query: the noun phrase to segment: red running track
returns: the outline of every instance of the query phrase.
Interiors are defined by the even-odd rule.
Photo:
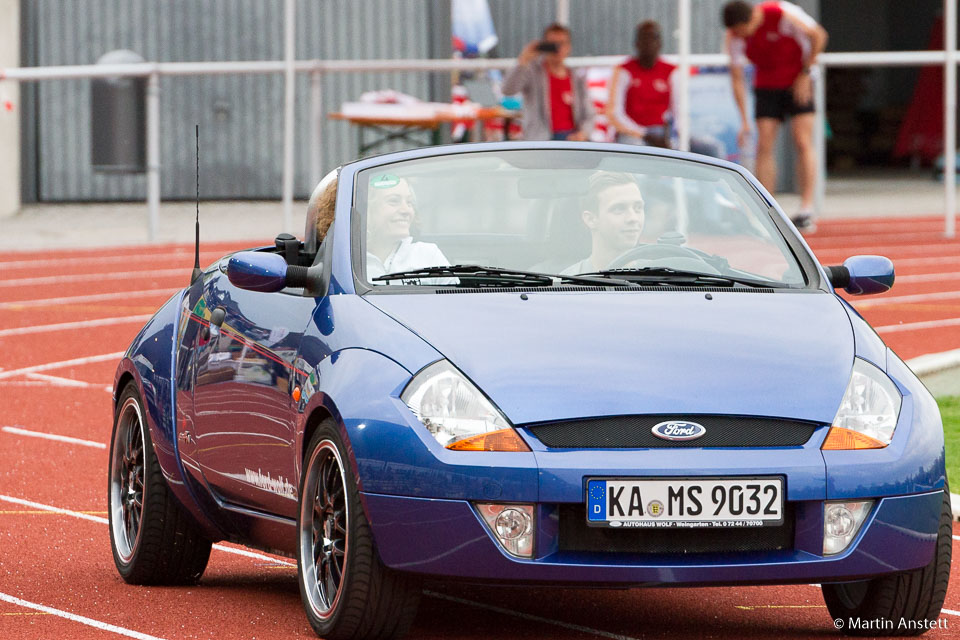
[[[822,221],[817,232],[807,237],[807,241],[823,265],[836,265],[852,255],[875,254],[887,256],[893,260],[897,275],[894,287],[888,293],[862,297],[844,295],[873,326],[888,345],[904,359],[960,348],[960,238],[946,239],[943,235],[943,217],[938,217]]]
[[[40,254],[8,254],[0,260],[0,426],[80,439],[84,442],[51,441],[4,429],[0,439],[0,638],[268,638],[314,637],[301,610],[294,570],[281,558],[242,556],[217,548],[200,585],[188,588],[138,588],[123,584],[113,567],[105,519],[107,450],[111,424],[110,386],[118,357],[154,309],[188,280],[192,259],[190,247],[165,247],[63,252],[54,258]],[[430,585],[410,638],[484,638],[509,635],[520,638],[642,638],[773,638],[837,636],[816,586],[601,591],[564,589],[508,589]],[[903,357],[960,347],[956,326],[943,322],[960,317],[960,297],[910,298],[960,290],[960,245],[940,239],[936,219],[870,223],[826,222],[808,241],[822,259],[833,264],[854,253],[885,253],[895,259],[900,279],[891,293],[854,302],[876,326],[935,322],[936,326],[893,330],[882,335]],[[960,570],[954,571],[942,621],[949,627],[960,626]],[[206,245],[202,260],[207,263],[238,245]],[[925,637],[951,638],[950,629],[936,629]],[[71,513],[52,513],[51,506]]]

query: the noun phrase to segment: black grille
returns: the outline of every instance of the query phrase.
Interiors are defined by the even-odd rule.
[[[559,551],[646,554],[741,553],[792,549],[794,545],[794,516],[792,506],[788,503],[785,507],[783,525],[746,528],[674,528],[630,529],[589,527],[586,523],[586,513],[584,504],[559,504]]]
[[[640,448],[719,447],[768,447],[799,446],[807,442],[819,425],[815,423],[755,417],[679,415],[639,415],[520,425],[533,433],[545,446],[553,448]],[[686,441],[668,441],[653,435],[652,428],[659,423],[671,420],[696,422],[707,430],[699,439]]]

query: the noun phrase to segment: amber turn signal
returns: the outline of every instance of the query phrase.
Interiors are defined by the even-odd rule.
[[[847,450],[883,448],[887,446],[885,443],[855,431],[833,426],[830,430],[821,448],[823,450]]]
[[[531,450],[513,428],[508,428],[461,439],[446,445],[447,449],[462,451],[510,451],[515,452]]]

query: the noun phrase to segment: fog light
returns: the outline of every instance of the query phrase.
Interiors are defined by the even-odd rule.
[[[845,550],[856,535],[869,512],[873,504],[873,500],[854,502],[826,502],[824,508],[824,528],[823,551],[824,555],[831,555],[839,553]]]
[[[477,503],[476,506],[486,524],[506,551],[514,556],[528,558],[532,557],[535,526],[534,505],[504,504]]]

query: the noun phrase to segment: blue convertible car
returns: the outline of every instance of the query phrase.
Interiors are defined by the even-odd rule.
[[[632,147],[567,143],[502,143],[430,148],[375,157],[344,165],[321,180],[310,202],[303,240],[281,233],[274,245],[232,254],[211,265],[165,304],[141,331],[118,366],[109,472],[110,535],[116,566],[126,582],[143,584],[196,582],[204,571],[213,541],[227,540],[296,558],[303,605],[315,632],[327,638],[397,637],[414,618],[423,580],[606,587],[819,583],[833,618],[894,621],[896,633],[920,633],[940,613],[950,569],[951,533],[942,426],[937,406],[925,387],[835,289],[857,294],[882,293],[894,283],[893,264],[880,256],[854,256],[840,266],[822,267],[768,193],[741,167],[689,154]],[[888,627],[851,625],[848,633]]]

